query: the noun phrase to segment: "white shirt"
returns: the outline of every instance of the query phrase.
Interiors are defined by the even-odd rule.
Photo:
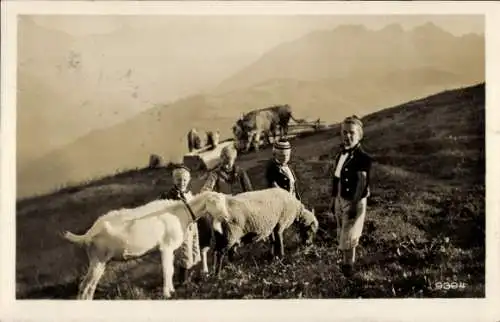
[[[281,169],[285,172],[290,181],[290,192],[294,192],[294,187],[295,179],[288,165],[281,165]]]
[[[341,170],[349,154],[348,152],[343,152],[340,157],[338,162],[336,166],[335,172],[334,173],[335,177],[336,177],[340,178],[341,174]]]
[[[186,191],[188,192],[184,192],[184,195],[187,202],[189,202],[193,197],[193,195],[191,191]]]

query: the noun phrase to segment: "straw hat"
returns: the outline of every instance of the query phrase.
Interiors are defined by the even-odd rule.
[[[291,148],[291,144],[286,140],[280,140],[276,142],[275,142],[273,147],[274,147],[275,150],[290,150]]]

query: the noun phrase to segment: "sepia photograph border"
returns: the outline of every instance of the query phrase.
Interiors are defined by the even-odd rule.
[[[118,320],[122,321],[155,320],[176,320],[239,321],[260,319],[278,321],[330,320],[357,321],[400,321],[404,320],[421,321],[500,321],[500,222],[499,218],[500,204],[500,150],[500,112],[500,4],[490,1],[477,2],[471,1],[382,1],[378,2],[274,1],[105,1],[7,1],[1,3],[2,25],[1,49],[2,55],[1,92],[0,159],[1,163],[0,206],[0,321],[43,321],[48,320],[79,321]],[[434,14],[485,15],[486,61],[486,188],[486,226],[485,299],[398,299],[252,300],[182,300],[118,301],[16,300],[15,257],[16,233],[16,111],[17,19],[21,14],[136,15],[318,15]]]

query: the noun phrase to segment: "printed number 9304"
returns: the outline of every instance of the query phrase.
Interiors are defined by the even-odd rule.
[[[439,290],[448,290],[452,289],[454,290],[459,289],[463,289],[467,287],[467,284],[464,282],[436,282],[435,284],[435,288]]]

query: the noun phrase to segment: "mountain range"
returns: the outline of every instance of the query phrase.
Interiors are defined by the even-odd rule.
[[[295,41],[282,44],[251,65],[225,80],[218,88],[222,91],[237,88],[245,88],[266,79],[277,77],[314,81],[329,78],[355,77],[369,79],[374,76],[385,75],[392,72],[421,68],[428,68],[446,72],[452,72],[465,80],[481,81],[484,76],[484,37],[474,34],[457,37],[432,23],[427,23],[407,32],[398,24],[389,25],[379,30],[371,30],[362,25],[344,25],[332,30],[315,31]]]
[[[483,82],[485,75],[485,56],[484,35],[470,34],[456,37],[433,24],[428,23],[406,31],[398,25],[391,25],[376,31],[357,25],[344,25],[331,30],[315,31],[294,41],[284,43],[271,50],[252,63],[224,80],[212,91],[186,97],[167,104],[151,104],[151,108],[134,115],[122,122],[101,128],[59,147],[50,153],[23,165],[18,172],[18,197],[50,191],[61,185],[106,175],[120,169],[139,167],[146,165],[150,154],[155,153],[167,160],[177,161],[186,151],[185,135],[192,126],[204,130],[220,130],[222,137],[230,136],[230,127],[241,113],[274,104],[290,103],[297,118],[320,119],[333,124],[349,114],[365,115],[380,109],[444,90]],[[34,136],[27,125],[32,118],[27,116],[20,120],[18,138],[28,141]],[[123,81],[122,86],[146,88],[155,77],[143,76],[134,83]],[[103,96],[114,98],[123,94],[123,90],[109,92],[106,84],[98,87]],[[64,121],[70,129],[71,123],[62,117],[58,120],[51,117],[55,129]],[[78,70],[78,56],[69,59],[71,68]],[[39,92],[49,96],[40,80]],[[58,93],[63,101],[73,97]],[[40,139],[44,138],[43,133],[32,132]],[[116,80],[108,80],[117,89]],[[32,108],[36,100],[26,103]],[[130,52],[130,56],[143,54]],[[169,71],[161,70],[158,75]]]

